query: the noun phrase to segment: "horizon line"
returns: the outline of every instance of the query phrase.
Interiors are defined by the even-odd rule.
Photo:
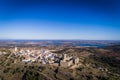
[[[0,39],[1,40],[91,40],[95,41],[93,40],[100,41],[120,41],[120,40],[116,40],[118,39],[114,40],[102,39]]]

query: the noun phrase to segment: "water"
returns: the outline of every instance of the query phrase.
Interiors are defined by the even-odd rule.
[[[76,46],[89,47],[99,47],[97,48],[108,46],[104,44],[77,44]]]

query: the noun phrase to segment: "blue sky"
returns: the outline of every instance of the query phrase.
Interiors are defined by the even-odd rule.
[[[118,0],[0,0],[0,39],[78,39],[97,40],[120,40],[120,1]]]

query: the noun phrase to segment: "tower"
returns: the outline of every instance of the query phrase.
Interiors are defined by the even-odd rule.
[[[18,48],[16,46],[14,50],[16,53],[18,50]]]

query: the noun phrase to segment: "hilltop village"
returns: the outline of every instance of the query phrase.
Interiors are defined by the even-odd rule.
[[[34,49],[28,50],[30,49],[20,49],[16,47],[15,47],[13,51],[13,55],[14,54],[17,56],[23,57],[22,58],[21,62],[30,63],[34,62],[38,62],[42,64],[47,64],[57,66],[66,67],[64,68],[75,66],[79,66],[79,58],[70,56],[66,54],[63,54],[59,55],[55,53],[52,53],[51,50],[45,49],[36,50]],[[17,62],[16,59],[15,62]]]
[[[113,53],[110,46],[110,48],[103,49],[105,48],[85,47],[60,47],[62,46],[56,47],[50,47],[52,46],[44,47],[20,47],[21,46],[16,47],[12,46],[13,47],[1,47],[0,50],[0,80],[24,80],[67,80],[120,80],[119,69],[119,60],[118,55],[117,55],[113,55],[116,56],[116,59],[112,59],[114,58],[112,57]],[[114,54],[116,53],[120,54],[119,53],[119,46],[117,47],[116,45],[116,48],[114,47],[117,51],[114,51]],[[108,53],[108,57],[107,55]]]

